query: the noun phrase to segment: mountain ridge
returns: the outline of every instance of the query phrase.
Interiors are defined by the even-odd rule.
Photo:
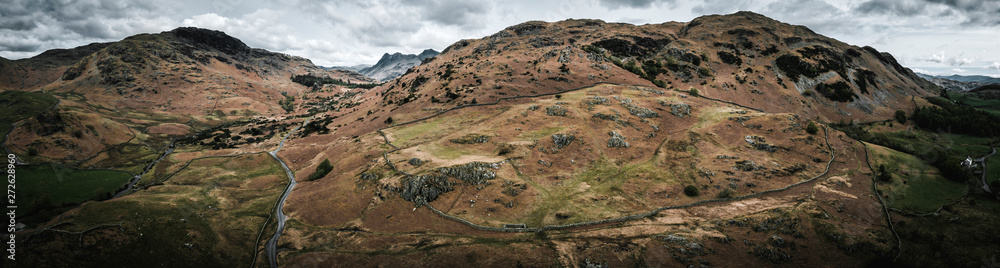
[[[917,218],[891,218],[882,198],[899,197],[883,187],[904,187],[908,174],[918,174],[909,185],[923,183],[925,173],[907,170],[876,180],[875,160],[917,158],[857,141],[830,125],[872,126],[914,136],[914,130],[894,116],[929,104],[922,97],[938,95],[938,89],[876,48],[855,46],[750,12],[699,17],[689,22],[636,25],[581,19],[553,22],[527,21],[480,38],[459,40],[436,55],[385,53],[379,62],[384,71],[398,62],[417,63],[386,83],[359,83],[355,72],[325,70],[302,58],[253,49],[214,30],[138,35],[106,47],[61,70],[60,77],[38,88],[62,100],[54,112],[22,121],[11,134],[10,148],[20,155],[29,155],[27,148],[41,148],[29,161],[51,160],[78,167],[117,167],[140,175],[134,190],[118,199],[88,201],[57,212],[59,220],[34,221],[28,232],[40,234],[24,252],[29,264],[64,266],[87,263],[69,251],[123,267],[152,263],[209,267],[235,263],[263,266],[265,256],[253,239],[268,231],[276,198],[288,177],[296,180],[282,209],[290,221],[277,244],[277,263],[290,266],[332,266],[355,262],[379,265],[504,266],[684,266],[696,264],[720,266],[859,266],[886,261],[899,249],[893,224],[914,228]],[[79,231],[86,247],[55,234],[59,230]],[[54,131],[54,139],[39,139],[38,131]]]

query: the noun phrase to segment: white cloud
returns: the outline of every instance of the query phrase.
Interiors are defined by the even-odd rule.
[[[955,68],[951,69],[951,70],[957,73],[965,73],[967,70],[960,68]]]
[[[962,53],[958,56],[950,57],[946,56],[945,52],[943,51],[938,54],[933,54],[921,60],[932,62],[946,64],[950,66],[954,66],[958,67],[972,64],[977,59],[962,57]]]

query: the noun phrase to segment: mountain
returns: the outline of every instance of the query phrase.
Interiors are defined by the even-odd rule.
[[[771,112],[792,112],[830,122],[855,120],[866,121],[889,116],[897,109],[913,110],[909,97],[934,94],[924,88],[932,85],[901,65],[890,55],[869,47],[852,46],[817,34],[805,27],[788,25],[753,13],[742,12],[726,16],[703,16],[685,24],[674,22],[639,26],[590,20],[571,20],[554,23],[525,22],[479,40],[462,40],[446,48],[442,54],[415,68],[388,85],[380,97],[386,104],[403,106],[394,109],[406,112],[405,118],[418,118],[426,115],[427,107],[447,108],[474,103],[487,103],[514,96],[544,94],[601,83],[633,84],[670,90],[689,91],[694,88],[703,96],[730,101],[744,106]]]
[[[939,76],[923,74],[917,74],[926,79],[936,78],[952,80],[962,82],[974,82],[987,83],[1000,84],[1000,78],[993,77],[989,76],[975,75],[971,75],[967,76],[959,75]]]
[[[373,65],[359,64],[358,65],[350,66],[341,66],[323,67],[321,68],[328,70],[336,69],[347,70],[351,71],[358,72],[360,73],[363,69],[371,67]]]
[[[391,54],[385,53],[375,65],[360,70],[359,72],[378,81],[386,81],[394,79],[398,77],[414,66],[420,65],[422,61],[428,58],[436,56],[440,53],[432,49],[427,49],[416,55],[412,54],[402,54],[398,52]]]
[[[1000,78],[995,78],[987,76],[964,76],[960,75],[938,76],[922,74],[918,74],[923,78],[941,87],[951,91],[960,92],[967,92],[975,89],[993,84],[1000,84]]]
[[[270,260],[282,266],[338,266],[346,263],[379,266],[721,266],[888,266],[898,254],[898,266],[976,266],[993,253],[993,226],[1000,214],[990,197],[960,178],[951,154],[984,155],[990,138],[926,132],[920,124],[953,121],[945,109],[971,110],[936,97],[939,89],[876,48],[855,46],[750,12],[699,17],[689,22],[635,25],[594,20],[528,21],[479,39],[459,40],[436,56],[387,54],[371,69],[401,71],[399,77],[379,85],[353,76],[354,72],[327,70],[300,58],[251,48],[225,33],[191,28],[125,38],[61,68],[60,76],[29,91],[3,91],[21,117],[4,119],[11,133],[5,147],[35,165],[16,167],[24,183],[21,202],[22,265],[37,267],[98,266],[266,266]],[[968,111],[960,116],[988,125],[996,123]]]
[[[849,45],[818,34],[805,27],[785,24],[751,12],[705,16],[686,23],[672,22],[639,26],[595,20],[533,21],[515,25],[481,39],[461,40],[394,80],[359,95],[351,111],[326,114],[331,132],[292,140],[284,150],[302,160],[290,167],[318,177],[298,184],[286,204],[286,215],[302,223],[282,236],[294,253],[280,258],[281,264],[331,266],[337,262],[460,265],[462,255],[488,266],[513,266],[523,262],[546,266],[682,266],[697,262],[719,266],[820,265],[859,266],[895,253],[895,239],[886,226],[880,196],[871,192],[875,186],[865,146],[833,128],[816,127],[833,122],[882,122],[927,102],[920,98],[938,95],[933,86],[876,48]],[[402,242],[364,243],[385,238],[382,234],[448,234],[456,237],[407,236],[416,253],[395,250]],[[336,252],[323,248],[331,243],[362,251],[378,248],[377,256]],[[487,237],[503,242],[503,248],[477,242],[461,243]],[[341,172],[321,173],[320,164],[328,159]],[[353,237],[329,238],[332,230],[352,230]],[[430,259],[419,257],[427,252],[438,255]]]

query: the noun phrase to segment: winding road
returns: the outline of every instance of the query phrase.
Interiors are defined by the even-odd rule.
[[[982,187],[987,193],[992,193],[990,186],[987,181],[987,171],[988,173],[987,165],[987,161],[989,157],[993,156],[996,152],[996,147],[993,147],[991,153],[985,156],[975,159],[975,161],[979,163],[982,169],[982,174],[981,179]]]
[[[277,156],[277,153],[282,149],[285,142],[290,136],[303,126],[309,123],[311,117],[304,121],[301,125],[292,130],[284,137],[275,150],[268,152],[282,167],[286,172],[289,179],[289,183],[285,190],[276,204],[275,213],[277,216],[277,222],[278,224],[275,233],[270,240],[268,240],[265,246],[271,268],[277,268],[277,262],[276,258],[277,250],[277,244],[285,226],[286,216],[283,212],[283,205],[290,193],[297,183],[296,182],[294,175],[288,167],[286,163]]]

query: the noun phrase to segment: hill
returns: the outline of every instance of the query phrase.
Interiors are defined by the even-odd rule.
[[[927,133],[906,122],[907,111],[923,111],[947,123],[946,113],[967,108],[930,109],[939,90],[876,48],[854,46],[750,12],[700,17],[690,22],[637,25],[589,20],[520,23],[481,39],[461,40],[384,84],[358,82],[351,72],[327,71],[299,58],[247,48],[241,41],[212,30],[186,29],[133,37],[107,46],[67,68],[60,78],[39,88],[59,98],[55,115],[39,108],[15,127],[8,145],[24,156],[29,148],[43,148],[32,161],[60,161],[78,166],[115,166],[139,176],[116,198],[73,204],[36,205],[24,233],[32,238],[25,247],[29,266],[109,265],[217,266],[235,263],[260,268],[268,258],[284,266],[330,266],[357,263],[388,266],[845,266],[882,265],[901,255],[900,266],[928,263],[973,266],[993,248],[989,226],[1000,207],[962,194],[965,184],[943,178],[950,165],[931,166],[909,152],[925,148],[946,152],[953,138],[968,152],[983,151],[968,138]],[[950,230],[945,240],[927,225],[941,218],[919,216],[930,211],[983,230],[984,234]],[[73,145],[88,139],[109,145],[81,163]],[[852,136],[901,144],[891,149],[859,142]],[[40,132],[53,132],[59,140],[36,144]],[[20,97],[51,105],[52,100],[26,94]],[[267,251],[263,242],[274,233],[277,238]],[[957,249],[933,248],[941,240]],[[928,260],[939,249],[950,255]]]

